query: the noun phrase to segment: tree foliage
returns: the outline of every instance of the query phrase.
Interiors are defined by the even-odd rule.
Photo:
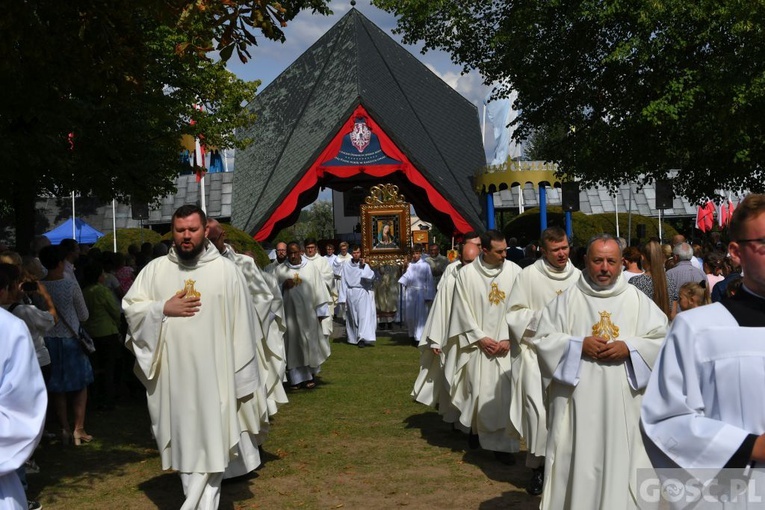
[[[4,186],[0,188],[0,203],[13,204],[19,246],[24,249],[31,234],[35,198],[40,195],[62,196],[74,191],[106,201],[134,199],[150,202],[172,191],[178,171],[179,138],[182,134],[203,135],[206,143],[220,148],[243,147],[248,140],[237,140],[233,131],[252,122],[252,116],[243,106],[254,98],[258,83],[239,80],[224,67],[226,58],[257,43],[253,30],[261,30],[265,38],[284,39],[281,27],[301,9],[308,8],[327,13],[326,0],[292,0],[285,2],[245,0],[135,0],[58,2],[51,0],[26,0],[7,4],[0,22],[0,71],[4,77],[4,100],[0,106],[0,150],[5,155]],[[206,52],[219,48],[221,59],[210,59]]]
[[[298,221],[294,224],[282,230],[274,237],[273,244],[280,242],[284,242],[297,241],[302,243],[307,238],[312,237],[318,239],[331,239],[334,235],[334,220],[332,202],[325,200],[320,200],[315,202],[311,207],[301,211]]]
[[[514,107],[520,110],[515,136],[525,138],[535,132],[542,132],[544,158],[559,162],[561,171],[582,180],[583,184],[614,187],[621,182],[647,182],[666,177],[670,169],[679,169],[681,178],[674,181],[675,192],[695,201],[725,189],[765,191],[762,167],[765,157],[765,49],[765,5],[761,2],[689,2],[681,0],[619,2],[511,0],[478,0],[467,2],[412,0],[373,0],[374,4],[397,15],[405,43],[425,42],[424,50],[445,49],[466,70],[479,69],[488,84],[499,83],[498,96],[515,89],[519,95]]]

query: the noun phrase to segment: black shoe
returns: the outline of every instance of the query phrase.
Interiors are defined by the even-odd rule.
[[[357,346],[360,348],[362,348],[367,347],[367,343],[364,341],[362,340],[358,342]]]
[[[480,448],[480,444],[479,437],[477,434],[470,433],[468,436],[468,445],[470,449],[476,449]]]
[[[528,494],[535,496],[541,495],[543,491],[544,481],[544,466],[533,469],[531,477],[526,487],[526,490]]]
[[[510,466],[515,465],[515,460],[514,456],[510,453],[506,452],[499,452],[495,451],[494,454],[495,458],[503,464]]]

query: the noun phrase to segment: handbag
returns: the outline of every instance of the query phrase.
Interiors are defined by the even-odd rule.
[[[96,350],[93,339],[81,325],[80,325],[78,333],[75,333],[73,328],[69,324],[61,314],[59,318],[64,324],[72,333],[74,338],[78,339],[81,347],[86,354],[93,354]]]

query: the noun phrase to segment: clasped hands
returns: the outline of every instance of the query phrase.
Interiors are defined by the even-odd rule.
[[[183,290],[178,292],[172,297],[165,302],[163,309],[163,314],[168,317],[193,317],[199,310],[201,303],[200,297],[186,297],[187,290]]]
[[[486,354],[491,357],[497,356],[502,357],[506,355],[510,350],[510,340],[494,340],[488,337],[484,337],[478,341],[479,348]]]
[[[595,336],[588,336],[583,339],[582,348],[582,353],[590,358],[601,361],[620,361],[629,357],[629,349],[626,343],[620,340],[615,340],[611,342],[603,338]]]

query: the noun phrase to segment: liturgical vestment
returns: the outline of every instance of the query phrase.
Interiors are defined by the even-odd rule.
[[[344,294],[346,298],[347,319],[346,328],[348,343],[356,345],[359,341],[376,342],[377,317],[374,296],[372,289],[374,284],[375,274],[367,263],[362,269],[359,263],[352,260],[340,266],[341,284],[344,288]]]
[[[667,318],[649,298],[620,275],[614,284],[604,290],[595,287],[585,273],[575,284],[544,308],[533,342],[537,350],[541,371],[548,393],[548,419],[549,427],[545,467],[545,482],[541,509],[619,510],[637,507],[636,469],[650,467],[639,429],[640,402],[653,364],[666,331]],[[629,358],[619,362],[601,362],[581,355],[583,338],[594,335],[611,340],[623,340],[629,348]]]
[[[9,510],[27,510],[25,493],[16,471],[21,466],[30,458],[41,437],[46,413],[47,399],[46,389],[36,356],[32,338],[24,322],[0,307],[0,339],[2,343],[0,350],[0,507]]]
[[[314,374],[318,373],[322,363],[330,356],[331,351],[327,337],[323,333],[318,317],[327,317],[322,320],[328,320],[328,304],[331,299],[329,292],[322,275],[315,265],[303,259],[298,266],[287,262],[278,266],[275,275],[281,289],[286,323],[285,340],[288,372],[293,385],[310,380]],[[295,284],[292,288],[286,289],[283,284],[288,280],[293,280]]]
[[[331,294],[332,290],[335,285],[335,276],[333,267],[330,264],[327,258],[317,253],[312,257],[308,257],[307,255],[303,255],[304,259],[315,265],[321,274],[324,281],[327,287],[327,290],[330,295],[330,300],[328,304],[329,316],[332,316],[334,312],[334,301]],[[323,334],[328,338],[332,335],[333,321],[328,319],[321,322]]]
[[[267,415],[275,414],[278,406],[288,402],[283,383],[284,369],[286,362],[283,338],[278,335],[269,335],[270,315],[274,303],[281,304],[281,295],[274,296],[273,289],[269,283],[270,276],[259,269],[253,258],[246,255],[236,253],[227,243],[223,256],[235,263],[242,272],[248,287],[249,293],[262,334],[259,338],[253,338],[254,345],[258,356],[260,375],[265,385],[267,401],[263,403],[268,409]]]
[[[418,346],[420,353],[420,369],[411,394],[415,401],[436,408],[445,421],[451,423],[456,423],[459,413],[451,403],[450,390],[450,378],[454,375],[456,360],[456,337],[449,338],[449,325],[456,281],[457,271],[452,271],[442,277]],[[441,350],[440,354],[433,353],[433,349]]]
[[[690,470],[700,479],[713,478],[722,467],[740,468],[748,464],[753,443],[745,450],[739,464],[728,465],[749,435],[759,436],[765,432],[765,401],[762,384],[765,379],[765,299],[755,296],[743,288],[732,298],[726,298],[725,305],[716,303],[682,312],[674,320],[660,353],[643,401],[642,422],[646,434],[649,454],[654,467],[680,467]],[[758,462],[750,474],[755,484],[749,487],[762,497],[765,484],[765,472]],[[761,498],[759,503],[747,508],[763,508]]]
[[[512,341],[518,344],[520,348],[517,358],[513,360],[514,391],[510,406],[510,418],[514,428],[526,441],[528,450],[533,456],[544,457],[547,441],[547,424],[546,401],[536,351],[531,341],[535,334],[538,321],[543,309],[546,305],[578,280],[581,273],[569,260],[561,271],[557,271],[542,257],[531,265],[524,268],[516,280],[510,294],[510,310],[507,316]]]
[[[450,385],[452,403],[460,412],[459,423],[478,435],[482,449],[503,452],[518,452],[519,440],[505,433],[509,423],[509,408],[512,395],[511,354],[490,357],[479,348],[478,341],[485,337],[498,341],[509,340],[509,330],[505,317],[509,309],[509,295],[515,279],[521,270],[516,264],[508,261],[492,266],[485,263],[482,255],[457,272],[454,298],[449,329],[449,337],[457,337],[456,358],[454,372]]]
[[[423,259],[409,264],[406,271],[399,279],[399,283],[405,287],[405,315],[409,336],[419,342],[421,338],[423,329],[428,315],[428,309],[426,301],[432,301],[435,294],[432,273],[430,267]]]
[[[185,473],[223,473],[232,476],[241,475],[257,467],[261,459],[253,444],[264,418],[258,414],[253,395],[266,391],[259,375],[253,339],[262,335],[251,305],[243,275],[232,262],[221,256],[217,249],[209,242],[201,255],[192,262],[180,261],[173,247],[167,256],[154,259],[141,271],[123,300],[123,307],[130,332],[126,344],[136,357],[136,374],[146,388],[152,428],[161,456],[163,469],[172,469]],[[193,317],[164,317],[163,312],[165,301],[183,289],[198,293],[201,301],[199,310]],[[236,470],[228,469],[230,463],[236,466]]]

